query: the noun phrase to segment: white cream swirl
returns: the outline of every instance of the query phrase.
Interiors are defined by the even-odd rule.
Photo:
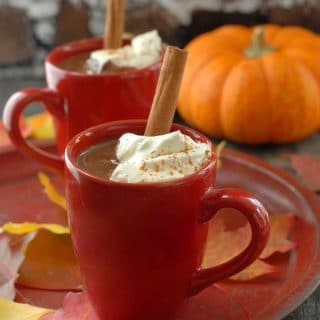
[[[118,67],[125,67],[141,69],[156,62],[160,56],[162,45],[161,39],[157,31],[153,30],[139,35],[133,38],[130,44],[115,50],[109,50],[105,49],[93,51],[90,55],[88,62],[89,72],[96,73],[101,73],[104,67],[110,63],[111,63]]]
[[[188,136],[183,134],[179,131],[175,131],[164,135],[156,136],[142,136],[129,133],[125,134],[120,137],[116,153],[119,163],[109,180],[125,182],[151,182],[166,181],[186,176],[191,174],[203,167],[208,161],[211,155],[211,149],[208,144],[194,141]]]

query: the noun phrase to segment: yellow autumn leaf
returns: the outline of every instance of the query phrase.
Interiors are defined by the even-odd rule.
[[[27,124],[31,129],[31,137],[37,139],[53,139],[55,135],[54,132],[53,122],[52,118],[48,112],[43,112],[25,118],[25,121]]]
[[[226,147],[227,143],[224,139],[223,141],[222,141],[217,145],[216,150],[217,166],[218,169],[221,168],[222,165],[221,160],[221,154],[224,148]]]
[[[7,320],[40,320],[40,318],[46,314],[48,314],[54,312],[54,310],[46,309],[33,306],[26,304],[19,303],[8,300],[1,298],[0,299],[0,319]]]
[[[69,234],[70,232],[69,228],[62,225],[57,224],[53,224],[43,223],[44,224],[32,223],[27,222],[25,223],[7,223],[0,227],[0,233],[7,232],[13,234],[20,235],[25,234],[43,229],[47,230],[55,234]]]
[[[17,237],[26,237],[25,234],[34,236],[23,248],[24,254],[22,262],[19,266],[19,276],[16,283],[29,287],[50,290],[78,290],[82,288],[81,279],[76,258],[73,251],[69,228],[65,226],[57,224],[39,223],[25,222],[27,223],[7,223],[0,227],[0,234],[6,232]]]
[[[41,172],[38,173],[38,178],[41,184],[43,185],[44,189],[45,192],[50,200],[61,207],[66,210],[66,201],[65,197],[58,193],[55,189],[48,176]]]

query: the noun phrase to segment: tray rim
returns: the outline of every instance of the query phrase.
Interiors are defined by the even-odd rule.
[[[320,245],[319,241],[320,239],[320,202],[317,197],[316,193],[310,190],[306,187],[293,175],[283,169],[274,166],[257,157],[234,149],[226,148],[221,155],[222,158],[226,158],[243,164],[250,163],[250,166],[254,168],[254,170],[262,170],[272,174],[272,178],[290,185],[294,187],[304,198],[310,207],[317,221],[318,248]],[[273,317],[269,319],[275,319],[274,317],[281,319],[288,315],[301,305],[304,301],[308,299],[313,292],[317,289],[320,284],[320,249],[317,253],[312,264],[308,269],[306,274],[303,279],[289,296],[285,296],[281,303],[278,303],[270,310],[270,308],[265,310],[262,315],[265,317],[268,316]],[[279,311],[274,311],[275,306],[279,308]],[[303,285],[305,281],[308,285]],[[269,315],[269,311],[273,313]]]

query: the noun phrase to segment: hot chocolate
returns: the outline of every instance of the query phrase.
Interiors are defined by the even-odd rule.
[[[119,140],[108,140],[108,141],[96,144],[90,147],[80,154],[77,159],[77,164],[79,168],[88,173],[92,175],[106,179],[109,179],[118,164],[116,153],[116,147]]]
[[[92,67],[90,65],[89,60],[90,56],[90,52],[84,52],[86,53],[81,53],[70,57],[62,61],[58,64],[59,67],[65,70],[82,73],[89,74],[94,72],[91,71]],[[122,72],[124,71],[135,70],[135,68],[129,67],[121,67],[111,63],[109,63],[104,66],[100,73],[106,74],[107,73]]]

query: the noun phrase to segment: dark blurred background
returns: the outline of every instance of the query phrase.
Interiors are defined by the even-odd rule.
[[[48,51],[58,45],[69,41],[86,37],[101,35],[104,27],[105,9],[106,0],[0,0],[0,112],[8,96],[20,88],[44,85],[44,75],[43,62]],[[252,25],[269,22],[286,25],[291,24],[301,25],[320,33],[320,0],[314,0],[153,0],[127,0],[127,10],[126,31],[134,34],[157,28],[165,42],[183,46],[196,35],[224,24],[238,24]]]

